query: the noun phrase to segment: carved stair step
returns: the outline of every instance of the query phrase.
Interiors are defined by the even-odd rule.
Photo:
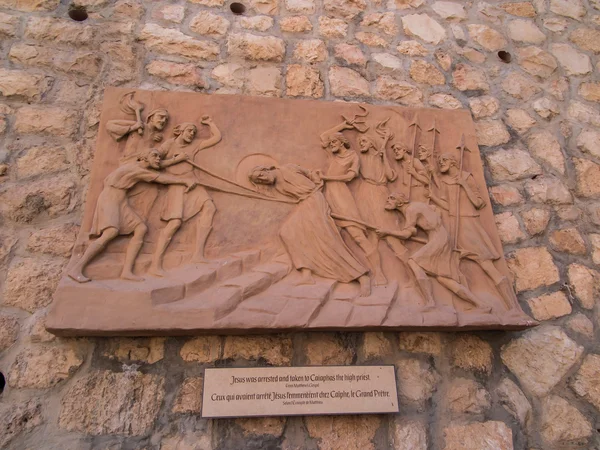
[[[318,313],[319,309],[325,302],[326,298],[316,299],[289,298],[291,299],[288,299],[282,312],[278,314],[275,320],[271,325],[273,328],[288,329],[298,329],[307,327],[313,317]]]
[[[249,272],[223,282],[223,286],[234,286],[240,288],[242,292],[242,296],[244,299],[257,294],[267,289],[272,284],[272,278],[268,273],[258,272]]]
[[[249,250],[246,251],[235,253],[232,256],[242,261],[242,270],[245,272],[250,270],[261,262],[261,250]]]
[[[94,259],[84,270],[84,274],[94,280],[100,280],[119,279],[122,270],[124,255],[121,253],[111,253],[109,252]],[[170,270],[182,265],[183,261],[189,257],[189,254],[180,252],[173,252],[166,254],[163,263],[166,270]],[[136,260],[134,268],[134,273],[144,277],[151,262],[151,255],[147,254],[140,254]]]
[[[269,263],[261,264],[253,268],[252,271],[257,272],[268,274],[271,278],[272,284],[276,283],[283,279],[286,275],[287,276],[290,270],[289,266],[285,264],[276,262],[271,262]]]
[[[371,296],[363,297],[358,296],[353,299],[354,307],[347,326],[352,327],[361,327],[380,326],[383,322],[387,315],[398,294],[398,285],[395,281],[387,285],[374,287],[371,289]]]
[[[193,297],[185,299],[162,307],[166,310],[175,312],[186,311],[193,313],[199,311],[208,311],[213,313],[215,319],[221,318],[233,311],[242,300],[242,289],[237,286],[224,286],[220,285],[211,288]]]
[[[318,314],[308,325],[311,328],[326,328],[345,327],[349,319],[354,307],[349,301],[329,300],[323,305]]]
[[[129,281],[120,279],[112,280],[104,280],[94,281],[87,283],[78,283],[68,278],[64,278],[59,285],[61,294],[83,299],[92,298],[99,300],[113,298],[118,295],[119,300],[123,302],[135,303],[141,303],[149,307],[162,304],[174,302],[183,298],[185,294],[185,286],[183,283],[159,278],[149,278],[142,282]]]

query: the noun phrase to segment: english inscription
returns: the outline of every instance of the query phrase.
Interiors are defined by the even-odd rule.
[[[324,367],[237,368],[233,369],[206,369],[204,383],[202,417],[234,417],[296,415],[336,414],[382,413],[398,412],[398,405],[396,381],[393,366],[330,366]]]

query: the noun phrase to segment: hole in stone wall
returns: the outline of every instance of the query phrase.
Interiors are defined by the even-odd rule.
[[[4,376],[2,372],[0,372],[0,393],[1,395],[5,387],[6,383],[5,377]]]
[[[81,6],[74,5],[72,4],[69,9],[68,14],[71,19],[75,21],[83,21],[87,19],[88,18],[88,14],[85,7]]]
[[[502,61],[505,63],[510,63],[512,59],[512,55],[508,52],[502,50],[497,53],[497,54],[501,61]]]
[[[233,2],[235,3],[231,3],[230,8],[230,9],[234,14],[239,15],[243,14],[246,10],[246,7],[241,3]]]

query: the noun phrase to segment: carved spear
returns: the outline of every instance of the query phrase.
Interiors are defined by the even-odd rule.
[[[414,132],[413,143],[411,151],[410,169],[408,179],[408,196],[409,202],[411,199],[412,177],[412,169],[414,169],[414,161],[418,130],[422,129],[421,128],[418,123],[418,113],[413,122],[409,126],[409,128],[413,126],[415,127]]]
[[[428,175],[429,181],[429,189],[432,189],[431,184],[433,173],[435,166],[435,158],[436,140],[437,136],[440,132],[436,125],[436,120],[434,116],[433,126],[427,131],[433,132],[432,141],[431,153],[429,157],[429,166],[430,170]],[[427,203],[429,204],[430,200],[429,197]]]
[[[458,183],[456,193],[456,211],[454,243],[454,250],[458,252],[458,241],[460,221],[460,191],[461,187]],[[464,133],[462,133],[459,145],[455,148],[460,149],[460,164],[458,178],[457,182],[461,180],[464,162],[464,154],[465,150],[471,153],[471,150],[467,148],[465,142]]]

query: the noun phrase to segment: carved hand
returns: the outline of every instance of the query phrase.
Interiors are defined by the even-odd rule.
[[[131,127],[131,132],[134,132],[138,130],[142,130],[142,132],[144,128],[144,124],[142,122],[138,121],[133,125]]]
[[[183,154],[177,154],[175,155],[175,159],[178,163],[179,162],[185,161],[190,159],[189,155],[185,153],[181,153]]]
[[[382,229],[376,229],[375,231],[377,235],[379,238],[383,238],[391,234],[389,231]]]
[[[317,184],[321,183],[322,181],[322,173],[320,170],[316,170],[311,173],[311,175],[312,181]]]
[[[201,123],[205,125],[208,125],[212,123],[213,121],[211,117],[207,115],[206,115],[201,118]]]

